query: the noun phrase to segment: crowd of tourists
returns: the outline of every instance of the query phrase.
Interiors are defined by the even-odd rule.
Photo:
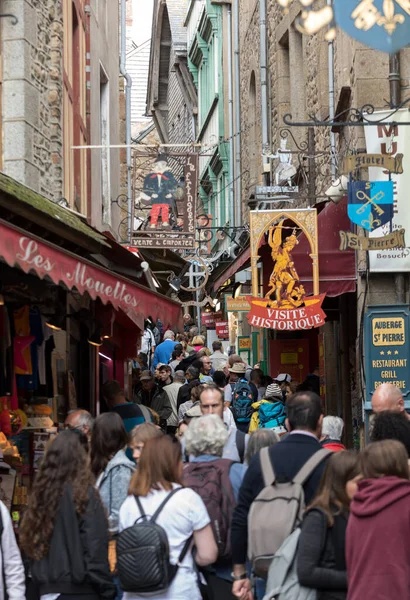
[[[143,356],[138,358],[132,395],[129,399],[116,381],[106,382],[102,390],[107,410],[95,419],[85,410],[75,410],[66,417],[65,430],[50,442],[33,484],[17,541],[6,507],[0,503],[2,580],[0,600],[121,600],[187,600],[267,599],[290,600],[372,600],[410,597],[410,471],[410,422],[399,389],[384,383],[374,393],[371,440],[361,452],[346,449],[342,442],[344,422],[339,416],[323,414],[323,403],[317,392],[316,373],[296,389],[287,373],[268,377],[258,368],[251,369],[238,355],[227,356],[218,341],[209,352],[200,337],[176,340],[173,332],[165,333],[163,342],[150,349],[151,369]]]

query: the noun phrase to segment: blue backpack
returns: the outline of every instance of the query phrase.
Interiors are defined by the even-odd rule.
[[[251,418],[253,411],[252,405],[254,401],[253,398],[252,391],[247,380],[245,379],[241,379],[233,385],[232,383],[232,411],[236,422],[241,423],[250,423]]]
[[[283,403],[279,401],[273,403],[265,402],[260,405],[259,412],[259,428],[273,428],[283,426],[285,422],[286,418],[286,412],[285,407]]]

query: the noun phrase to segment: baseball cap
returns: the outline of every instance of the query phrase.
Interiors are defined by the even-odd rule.
[[[284,382],[289,383],[292,381],[292,377],[288,374],[284,373],[280,373],[275,379],[276,381],[281,383]]]

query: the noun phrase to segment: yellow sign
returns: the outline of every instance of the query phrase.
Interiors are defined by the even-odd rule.
[[[392,317],[390,318],[374,318],[372,321],[372,337],[374,346],[391,346],[404,345],[406,341],[405,338],[405,322],[403,317]]]
[[[298,358],[298,353],[291,353],[287,352],[289,353],[281,353],[281,364],[284,365],[291,365],[298,364],[299,356]]]
[[[236,298],[231,298],[233,297],[226,295],[226,312],[249,312],[250,308],[250,304],[245,296],[240,296]]]
[[[362,168],[376,167],[385,169],[394,173],[401,174],[403,173],[403,154],[396,154],[395,156],[391,156],[383,154],[373,154],[361,153],[355,155],[347,156],[342,163],[342,167],[341,174],[347,174],[357,169]]]
[[[252,344],[251,339],[250,337],[240,337],[238,340],[238,344],[239,350],[249,350],[252,348]]]

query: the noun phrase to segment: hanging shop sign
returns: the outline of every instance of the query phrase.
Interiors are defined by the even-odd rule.
[[[225,295],[225,303],[227,312],[248,312],[250,309],[250,305],[248,301],[246,296],[238,296],[237,298],[233,298],[229,295]]]
[[[400,127],[400,123],[408,121],[409,111],[405,109],[397,111],[391,117],[391,111],[380,111],[366,115],[369,121],[384,121],[376,126],[365,127],[366,148],[369,153],[379,153],[392,157],[399,155],[410,156],[410,128],[405,126]],[[410,169],[405,169],[401,175],[393,172],[390,176],[394,184],[393,217],[392,222],[370,231],[369,238],[376,238],[400,230],[410,231],[410,212],[408,208],[408,191],[410,187]],[[410,250],[405,248],[401,249],[383,249],[377,252],[372,252],[369,257],[369,268],[371,272],[410,272]],[[369,180],[374,181],[386,181],[389,175],[379,168],[369,168]]]
[[[369,231],[372,231],[391,221],[393,217],[393,181],[357,181],[349,183],[348,191],[348,215],[350,220],[357,225]]]
[[[168,155],[159,153],[147,171],[147,167],[137,169],[134,182],[135,194],[132,239],[132,246],[143,248],[158,248],[187,249],[195,247],[196,224],[196,211],[198,180],[198,154],[189,154],[184,157]]]
[[[201,320],[202,324],[203,325],[210,329],[211,329],[215,328],[215,324],[217,321],[221,321],[222,317],[222,313],[220,312],[202,312],[201,316]]]
[[[365,316],[364,341],[366,377],[366,408],[371,410],[371,398],[375,390],[383,383],[389,383],[399,388],[407,402],[410,406],[410,378],[409,374],[410,360],[410,348],[409,343],[410,337],[409,307],[404,305],[398,306],[370,306]]]
[[[239,352],[243,350],[251,350],[252,348],[252,341],[250,337],[244,337],[240,336],[239,338],[238,336],[238,348]]]
[[[372,238],[355,234],[351,232],[344,231],[340,231],[340,250],[344,251],[349,249],[369,251],[378,251],[390,249],[398,249],[405,248],[405,230],[401,229],[393,232],[392,234],[376,238]]]
[[[410,4],[408,0],[334,0],[334,15],[336,24],[350,36],[366,46],[388,53],[394,53],[410,43]]]
[[[252,297],[248,297],[251,308],[248,314],[248,321],[251,326],[279,330],[301,330],[319,327],[324,324],[326,316],[321,307],[325,296],[319,294],[318,244],[317,233],[317,209],[294,209],[292,210],[252,211],[250,224],[251,240]],[[297,230],[304,232],[309,242],[311,251],[309,255],[312,261],[313,296],[307,296],[301,283],[291,254],[298,243]],[[258,264],[260,243],[266,232],[268,236],[268,243],[271,249],[273,268],[269,281],[269,290],[264,298],[259,298]],[[286,225],[289,220],[295,225]]]
[[[379,154],[375,154],[359,153],[361,154],[352,155],[345,157],[342,164],[341,174],[348,174],[359,169],[370,168],[380,168],[386,171],[398,174],[403,174],[403,154],[398,154],[394,156]]]
[[[216,334],[219,340],[220,339],[229,339],[229,322],[227,321],[221,321],[215,323]]]

